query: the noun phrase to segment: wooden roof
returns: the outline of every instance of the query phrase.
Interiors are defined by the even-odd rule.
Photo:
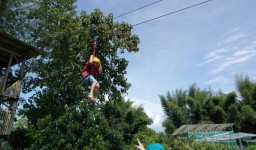
[[[38,55],[43,53],[44,52],[30,45],[25,43],[22,41],[7,34],[3,32],[0,32],[0,67],[7,67],[8,65],[11,54],[15,54],[13,55],[17,58],[13,58],[12,61],[11,66],[21,62],[25,59],[25,60],[38,56]]]
[[[199,124],[187,125],[183,125],[175,131],[172,135],[179,135],[190,132],[213,132],[224,131],[229,128],[232,128],[232,126],[236,123],[228,123],[224,124]],[[233,129],[229,129],[231,130]]]

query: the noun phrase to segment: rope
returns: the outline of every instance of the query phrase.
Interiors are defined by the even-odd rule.
[[[168,13],[164,15],[159,16],[145,21],[132,25],[134,28],[134,26],[138,26],[138,25],[146,23],[160,18],[173,14],[183,11],[187,9],[191,9],[190,8],[198,6],[211,1],[213,0],[206,0],[208,1],[203,1],[203,2],[192,5],[188,7],[183,8],[172,12]]]

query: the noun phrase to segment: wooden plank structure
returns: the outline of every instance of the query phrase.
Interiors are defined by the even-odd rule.
[[[176,130],[172,135],[176,136],[185,134],[189,132],[195,133],[198,132],[211,132],[226,131],[226,130],[229,131],[233,131],[233,125],[236,123],[228,123],[224,124],[195,124],[187,125],[183,125]]]
[[[24,69],[25,61],[29,59],[38,56],[44,52],[30,45],[25,43],[20,40],[9,35],[3,32],[0,32],[0,140],[6,140],[11,133],[13,123],[17,107],[17,103],[19,99],[20,90],[21,90],[22,81],[25,75]],[[18,66],[14,68],[19,68],[19,73],[17,78],[12,82],[9,74],[10,72],[10,67],[14,66],[14,64]]]

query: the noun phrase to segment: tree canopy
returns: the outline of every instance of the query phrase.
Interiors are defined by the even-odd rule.
[[[8,25],[2,30],[10,34],[14,30],[14,36],[24,35],[21,39],[31,44],[44,51],[44,55],[27,62],[26,67],[27,74],[24,80],[23,93],[32,93],[32,96],[27,99],[19,113],[27,117],[28,121],[27,130],[19,129],[12,135],[23,136],[24,146],[31,149],[59,149],[63,148],[68,149],[127,149],[130,145],[133,135],[136,134],[141,126],[145,126],[152,123],[152,120],[147,116],[142,107],[132,107],[133,101],[125,100],[122,95],[126,93],[130,85],[125,78],[128,61],[120,56],[124,53],[138,52],[139,37],[131,32],[132,26],[124,22],[114,22],[112,13],[106,16],[98,9],[89,14],[84,11],[80,13],[76,12],[75,0],[61,0],[31,1],[28,3],[25,1],[7,1],[0,6],[6,9],[1,15],[1,26]],[[92,52],[92,39],[96,36],[98,36],[96,56],[101,59],[103,66],[103,72],[96,77],[101,82],[100,97],[101,104],[98,108],[91,104],[87,97],[88,92],[86,86],[82,81],[81,73],[85,64]],[[16,19],[12,14],[15,13],[24,17],[22,27],[24,30],[17,28]],[[13,148],[21,148],[22,143],[13,143]],[[29,10],[22,10],[26,5]],[[15,9],[9,4],[13,4]],[[26,34],[21,33],[26,30]]]
[[[239,92],[232,92],[225,94],[221,91],[215,92],[210,89],[201,89],[196,86],[196,84],[191,85],[188,90],[178,89],[171,94],[168,91],[166,96],[160,95],[161,102],[164,112],[167,117],[163,124],[166,133],[170,134],[182,125],[184,124],[217,123],[235,123],[234,128],[235,131],[254,133],[256,132],[256,121],[255,117],[256,113],[255,104],[256,98],[254,97],[255,93],[255,87],[256,83],[252,81],[246,76],[236,75],[236,85]],[[242,97],[240,99],[238,95]]]
[[[138,35],[132,33],[133,26],[124,22],[115,22],[112,14],[105,15],[98,8],[89,14],[85,11],[78,13],[76,9],[75,0],[4,0],[0,2],[0,29],[5,32],[43,50],[44,54],[26,63],[27,74],[24,80],[23,92],[33,96],[27,97],[18,113],[26,117],[26,125],[15,128],[12,134],[10,142],[13,149],[102,149],[121,150],[134,149],[138,137],[146,145],[152,142],[162,143],[168,149],[197,149],[206,148],[213,149],[226,148],[222,146],[190,141],[182,138],[174,138],[170,135],[179,127],[184,124],[213,123],[236,123],[233,130],[252,133],[256,133],[256,83],[246,76],[236,75],[236,82],[237,92],[224,93],[220,91],[215,92],[210,89],[201,89],[195,84],[191,85],[188,90],[178,89],[159,96],[166,118],[163,123],[165,133],[157,133],[146,126],[153,122],[146,114],[142,106],[134,107],[132,100],[125,100],[124,96],[131,85],[125,77],[129,62],[121,55],[139,51],[138,46],[140,42]],[[101,104],[97,107],[90,103],[87,97],[88,93],[85,83],[82,83],[81,73],[85,64],[92,52],[92,44],[94,36],[98,36],[96,56],[101,59],[103,67],[103,73],[96,76],[101,85],[99,99]]]

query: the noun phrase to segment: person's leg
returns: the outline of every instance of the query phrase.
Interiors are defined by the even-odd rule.
[[[97,81],[94,81],[91,85],[90,93],[89,94],[89,98],[93,100],[95,100],[94,95],[96,89]]]
[[[94,94],[95,88],[97,84],[97,80],[91,75],[88,75],[83,78],[83,82],[88,83],[88,82],[91,83],[90,91],[88,96],[93,102],[97,101],[94,99]]]
[[[93,98],[96,99],[97,99],[97,95],[100,87],[99,83],[97,82],[94,89],[93,94]]]

